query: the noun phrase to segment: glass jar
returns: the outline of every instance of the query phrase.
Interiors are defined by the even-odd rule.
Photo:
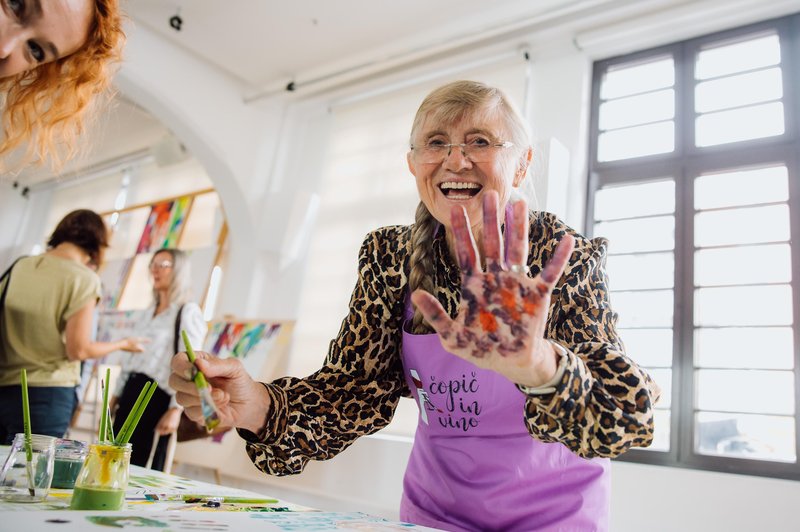
[[[31,434],[31,451],[29,460],[25,445],[25,435],[19,432],[14,438],[10,451],[0,473],[0,498],[16,502],[36,502],[43,501],[47,496],[52,480],[54,460],[54,446],[56,438],[44,435]]]
[[[71,502],[70,508],[76,510],[120,510],[124,504],[125,494],[129,479],[129,469],[132,446],[130,443],[122,445],[116,445],[106,442],[90,444],[88,453],[76,481]]]
[[[57,439],[55,443],[54,471],[51,487],[56,488],[71,489],[74,487],[77,477],[85,459],[88,454],[89,444],[83,441],[66,439]]]

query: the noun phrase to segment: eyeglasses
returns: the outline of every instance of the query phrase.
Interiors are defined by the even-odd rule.
[[[149,268],[151,271],[168,269],[173,267],[173,262],[168,260],[162,260],[164,261],[150,263]]]
[[[496,143],[492,143],[482,138],[478,138],[465,143],[445,143],[436,139],[428,141],[425,145],[419,146],[412,145],[411,149],[417,153],[421,162],[427,164],[440,163],[450,156],[453,147],[457,147],[461,149],[463,156],[475,163],[489,162],[495,157],[498,149],[513,147],[513,143],[509,141]]]

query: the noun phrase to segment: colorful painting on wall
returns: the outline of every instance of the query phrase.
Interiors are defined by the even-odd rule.
[[[275,322],[253,321],[220,321],[212,323],[204,345],[204,351],[222,358],[232,357],[240,359],[248,372],[254,377],[258,377],[265,360],[283,324]]]
[[[176,247],[180,234],[193,198],[186,196],[175,200],[158,203],[153,205],[136,250],[136,254],[154,251],[163,247]]]

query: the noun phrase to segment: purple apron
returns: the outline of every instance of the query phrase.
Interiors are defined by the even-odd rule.
[[[443,349],[436,334],[416,335],[407,333],[404,325],[402,352],[405,378],[421,412],[405,476],[399,517],[404,521],[452,531],[475,530],[532,531],[536,530],[603,531],[608,529],[610,483],[609,461],[605,459],[583,459],[560,443],[543,443],[530,436],[524,421],[525,396],[506,378],[490,370],[481,369]],[[405,318],[410,321],[414,311],[406,298]]]

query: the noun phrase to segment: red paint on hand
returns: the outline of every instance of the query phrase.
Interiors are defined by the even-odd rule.
[[[497,331],[498,325],[495,316],[491,313],[485,310],[481,309],[479,312],[479,318],[481,325],[482,329],[486,332],[492,333]]]
[[[534,315],[536,314],[537,307],[538,305],[532,301],[528,300],[526,300],[523,304],[523,311],[525,314]]]
[[[501,303],[504,309],[508,314],[510,318],[516,321],[520,319],[520,313],[517,307],[516,297],[513,291],[506,288],[500,288]]]

